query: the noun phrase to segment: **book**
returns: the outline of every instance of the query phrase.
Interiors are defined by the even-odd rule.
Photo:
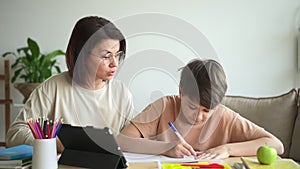
[[[28,165],[20,166],[9,166],[11,165],[4,166],[0,166],[0,169],[31,169],[32,164],[31,166],[31,164],[26,164]]]
[[[28,145],[22,144],[24,145],[20,145],[8,148],[1,150],[0,151],[0,160],[11,160],[23,158],[28,157],[32,157],[33,151],[33,147]]]
[[[259,163],[257,159],[258,158],[244,157],[244,159],[248,166],[252,169],[285,169],[300,169],[300,165],[299,165],[294,161],[291,159],[282,159],[280,158],[278,159],[273,163],[269,165],[264,165]]]
[[[3,166],[24,166],[28,164],[31,164],[32,160],[32,157],[24,157],[26,158],[22,158],[13,160],[0,160],[0,168]]]

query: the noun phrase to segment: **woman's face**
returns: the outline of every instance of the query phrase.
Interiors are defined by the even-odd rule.
[[[91,51],[88,58],[87,63],[88,74],[91,75],[95,75],[95,81],[96,83],[101,81],[108,80],[112,79],[115,74],[117,70],[118,64],[118,58],[115,57],[118,52],[119,52],[120,46],[119,40],[111,39],[104,39],[100,41],[99,41]]]
[[[183,117],[183,121],[189,124],[194,125],[201,125],[205,124],[205,123],[211,115],[212,111],[201,105],[199,105],[199,103],[192,100],[187,96],[181,95],[181,116]]]

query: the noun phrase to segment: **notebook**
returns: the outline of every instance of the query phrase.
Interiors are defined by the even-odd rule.
[[[89,127],[72,126],[64,123],[58,136],[65,148],[59,160],[59,164],[90,168],[113,168],[118,169],[127,167],[125,158],[110,129],[106,127],[101,129]]]
[[[28,164],[31,164],[32,162],[32,157],[25,157],[23,158],[11,160],[0,160],[0,168],[3,168],[3,166],[24,166]]]

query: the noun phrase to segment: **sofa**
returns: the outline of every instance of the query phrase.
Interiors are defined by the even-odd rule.
[[[242,116],[246,118],[270,132],[282,141],[284,145],[285,150],[284,154],[280,155],[283,158],[290,158],[298,162],[300,161],[300,120],[299,95],[300,89],[293,89],[279,96],[269,97],[259,97],[259,98],[239,96],[226,96],[224,100],[223,99],[223,104],[240,114]]]

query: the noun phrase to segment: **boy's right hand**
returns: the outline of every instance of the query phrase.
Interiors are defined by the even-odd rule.
[[[167,151],[162,155],[164,155],[177,158],[182,158],[186,156],[195,156],[196,158],[197,154],[191,145],[184,141],[180,141],[176,146],[171,149]]]

